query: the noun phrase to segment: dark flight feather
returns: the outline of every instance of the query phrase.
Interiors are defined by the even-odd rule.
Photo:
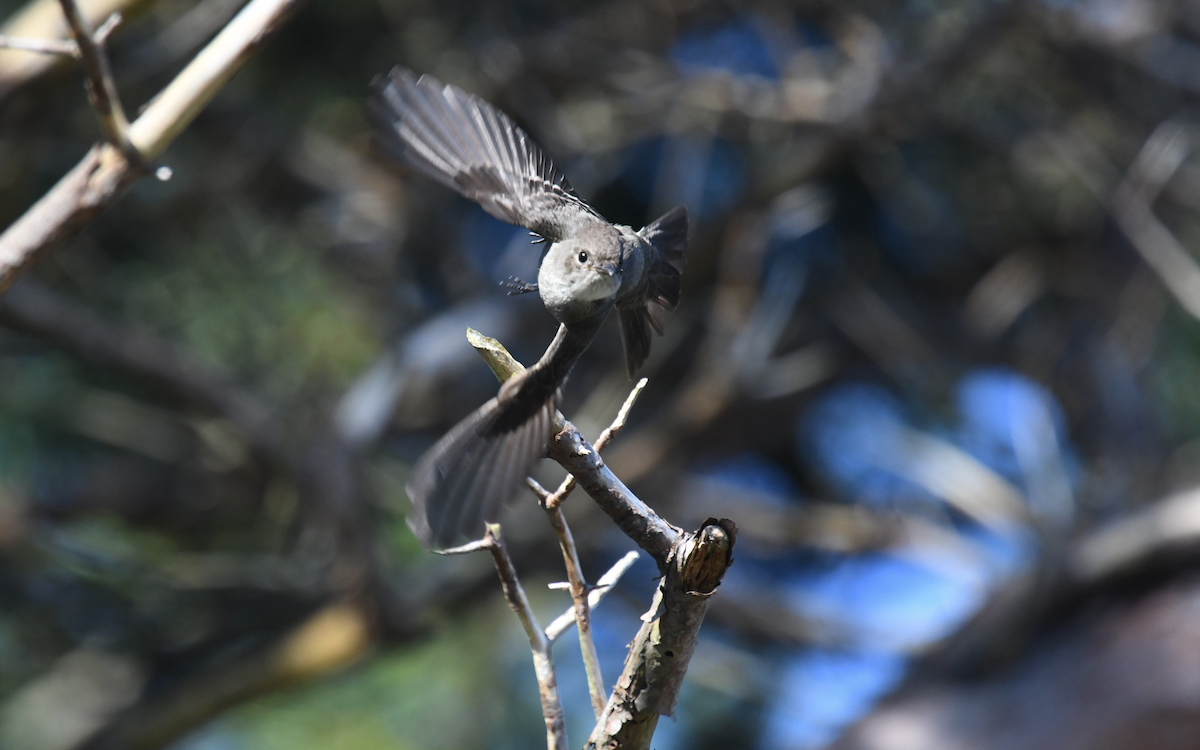
[[[498,398],[493,398],[461,422],[424,455],[415,468],[406,490],[414,502],[413,512],[409,516],[409,525],[425,546],[448,547],[461,538],[475,539],[483,535],[485,522],[497,521],[502,508],[520,488],[519,483],[545,453],[546,442],[557,406],[557,398],[550,399],[513,430],[502,434],[489,434],[488,427],[502,410]]]
[[[564,176],[538,146],[509,117],[482,100],[428,76],[417,77],[410,71],[398,68],[373,84],[374,93],[366,107],[381,146],[393,157],[477,203],[490,214],[505,221],[525,227],[552,242],[559,241],[581,213],[596,216],[595,212],[577,197]]]

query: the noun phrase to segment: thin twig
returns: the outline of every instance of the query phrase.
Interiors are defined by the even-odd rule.
[[[553,640],[540,626],[520,582],[515,568],[504,544],[499,524],[488,524],[485,537],[457,547],[441,550],[433,550],[436,554],[447,555],[467,554],[481,550],[488,550],[492,555],[507,603],[521,622],[529,641],[538,682],[543,714],[547,731],[547,745],[550,750],[566,750],[567,742],[563,713],[557,690],[556,676],[551,656]]]
[[[527,486],[539,497],[539,503],[545,511],[558,537],[568,578],[565,588],[570,592],[572,599],[571,622],[578,623],[579,642],[593,708],[597,719],[601,716],[607,701],[605,686],[590,624],[590,599],[587,585],[572,534],[559,505],[549,506],[550,493],[532,477],[526,477]]]
[[[613,422],[601,434],[593,446],[597,451],[601,451],[625,426],[629,414],[635,402],[648,382],[648,378],[642,378],[634,387],[623,404]],[[557,508],[570,494],[578,483],[574,476],[569,473],[554,493],[544,500],[544,504],[547,509]]]
[[[120,26],[124,19],[121,13],[117,12],[113,12],[106,19],[93,33],[92,36],[96,44],[102,46],[106,44],[109,36]]]
[[[1169,228],[1154,215],[1152,203],[1162,185],[1166,183],[1182,163],[1188,149],[1186,133],[1170,120],[1156,129],[1115,190],[1109,191],[1112,167],[1098,147],[1081,132],[1072,132],[1069,136],[1047,136],[1047,142],[1061,159],[1075,172],[1097,200],[1104,204],[1118,227],[1131,245],[1185,311],[1200,320],[1200,266]]]
[[[64,56],[79,60],[79,48],[73,41],[65,40],[37,39],[0,35],[0,48]]]
[[[532,477],[526,477],[526,485],[538,498],[540,504],[544,507],[545,501],[551,497],[551,493],[535,479]]]
[[[551,496],[535,481],[530,478],[526,481],[538,496],[558,537],[566,569],[577,622],[580,645],[594,711],[598,720],[602,714],[607,701],[607,693],[591,629],[587,586],[573,536],[559,506],[576,486],[573,475],[568,474],[556,492]],[[643,377],[633,389],[620,409],[614,422],[602,433],[595,445],[597,452],[614,437],[626,423],[630,410],[648,381]]]
[[[472,541],[460,546],[444,549],[431,549],[430,551],[437,555],[448,556],[467,554],[474,552],[491,548],[494,542],[487,535],[483,538]]]
[[[708,519],[697,532],[686,533],[663,519],[625,487],[571,423],[564,421],[562,428],[551,436],[547,446],[549,456],[578,478],[581,486],[627,536],[654,558],[663,575],[653,604],[634,643],[621,676],[586,746],[613,750],[647,748],[660,715],[672,715],[710,597],[731,563],[737,527],[728,519]],[[502,381],[511,376],[514,364],[488,360]],[[545,490],[535,482],[528,483],[541,498],[546,496]],[[545,713],[548,726],[552,714]]]
[[[549,456],[577,478],[580,485],[602,510],[614,520],[620,529],[642,549],[651,555],[661,568],[665,569],[669,555],[681,536],[682,530],[666,521],[631,491],[604,463],[597,452],[571,423],[567,422],[562,430],[552,436],[548,445]]]
[[[623,575],[637,560],[640,556],[639,552],[635,550],[629,552],[610,568],[597,582],[588,595],[588,605],[590,609],[595,609],[607,594],[612,590]],[[564,634],[576,621],[575,610],[573,606],[552,622],[546,629],[546,634],[552,643]]]
[[[503,542],[498,524],[489,524],[484,538],[479,542],[492,554],[507,602],[520,620],[526,632],[532,652],[547,732],[547,745],[550,750],[566,750],[567,740],[563,713],[557,690],[556,676],[551,658],[552,642],[539,624],[517,576],[515,568]]]
[[[597,652],[591,630],[588,589],[572,533],[559,506],[551,506],[547,502],[545,509],[552,526],[558,536],[566,570],[578,629],[580,647],[595,715],[599,719],[607,702],[607,695]]]
[[[129,138],[129,124],[123,108],[113,79],[107,54],[88,29],[76,0],[59,0],[73,39],[77,47],[80,61],[86,75],[90,101],[98,116],[108,141],[118,148],[127,158],[136,163],[141,160],[141,156],[133,146]],[[111,15],[104,25],[119,23],[120,14],[114,14],[118,20],[113,23]],[[110,27],[104,36],[112,32]]]

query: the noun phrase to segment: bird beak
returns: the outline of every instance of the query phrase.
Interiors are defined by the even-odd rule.
[[[593,268],[598,272],[608,276],[615,276],[617,272],[617,265],[610,263],[601,263],[593,266]]]

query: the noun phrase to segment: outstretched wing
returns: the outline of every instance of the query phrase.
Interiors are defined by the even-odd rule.
[[[500,411],[499,401],[494,397],[461,422],[429,450],[416,465],[406,489],[414,505],[407,521],[418,538],[426,547],[447,548],[460,538],[475,539],[484,535],[484,522],[496,522],[505,502],[512,498],[538,459],[544,455],[557,404],[556,398],[549,398],[530,416],[510,431],[499,433],[488,430]]]
[[[595,215],[594,211],[575,195],[568,182],[536,144],[509,117],[477,97],[425,75],[419,78],[411,71],[397,67],[385,78],[377,79],[367,109],[381,145],[397,159],[477,203],[490,214],[505,221],[525,227],[553,242],[563,239],[570,225],[582,213]]]
[[[447,547],[459,537],[477,538],[484,533],[483,521],[496,521],[504,503],[521,487],[535,462],[544,455],[559,401],[559,389],[581,353],[586,350],[609,313],[607,306],[600,313],[570,326],[562,325],[551,345],[535,365],[507,380],[499,393],[457,425],[419,460],[406,488],[414,506],[408,524],[425,546]]]

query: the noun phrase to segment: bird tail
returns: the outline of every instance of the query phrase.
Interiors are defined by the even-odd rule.
[[[687,245],[688,223],[687,209],[683,206],[677,206],[638,232],[655,249],[654,258],[650,268],[651,300],[666,311],[674,310],[679,301]],[[655,329],[662,333],[661,319],[656,319]]]
[[[484,523],[497,521],[504,504],[512,498],[538,459],[544,456],[557,404],[555,393],[530,416],[506,430],[498,431],[495,426],[506,410],[498,398],[493,398],[467,417],[440,440],[420,459],[406,487],[412,503],[408,524],[424,547],[447,548],[461,537],[476,539],[485,533]]]
[[[651,328],[661,336],[664,332],[667,313],[675,309],[680,298],[687,243],[688,221],[686,206],[676,206],[637,233],[654,248],[649,270],[649,288],[645,305],[620,309],[620,323],[629,377],[644,363],[651,347]]]

